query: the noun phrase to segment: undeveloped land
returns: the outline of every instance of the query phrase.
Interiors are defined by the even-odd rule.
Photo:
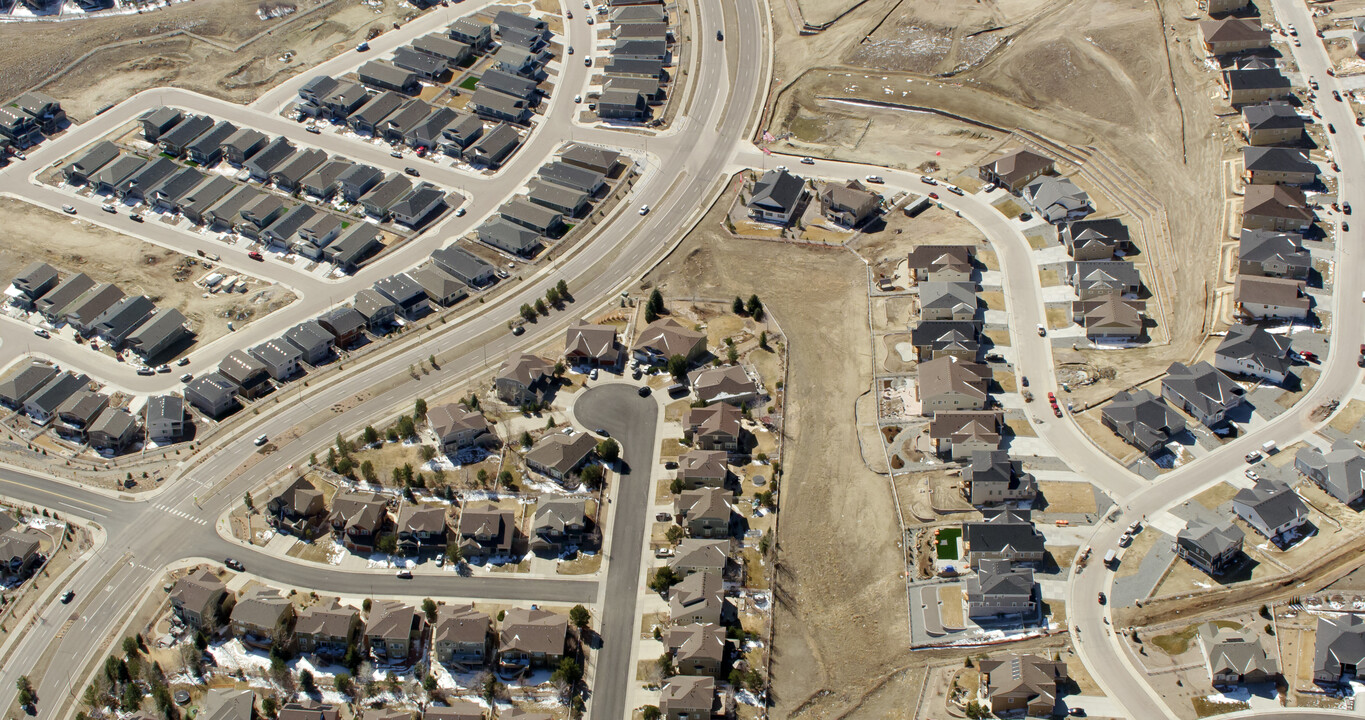
[[[176,308],[186,316],[200,343],[225,335],[230,320],[238,327],[294,302],[295,294],[283,287],[255,282],[247,294],[215,294],[204,297],[204,290],[192,282],[206,273],[198,260],[108,229],[9,198],[0,198],[0,224],[8,229],[5,245],[0,248],[0,281],[7,282],[30,263],[43,260],[65,274],[84,272],[97,282],[115,282],[126,294],[144,294],[161,309]]]

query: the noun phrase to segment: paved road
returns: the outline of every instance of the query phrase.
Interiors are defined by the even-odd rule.
[[[619,719],[630,713],[625,704],[634,674],[630,667],[631,653],[638,637],[635,617],[639,592],[644,580],[642,556],[651,498],[650,472],[657,459],[659,404],[653,397],[639,398],[636,386],[623,383],[597,385],[585,391],[574,405],[575,418],[587,428],[605,428],[621,445],[624,464],[616,487],[611,535],[611,549],[600,615],[603,648],[598,655],[591,716],[597,720]]]

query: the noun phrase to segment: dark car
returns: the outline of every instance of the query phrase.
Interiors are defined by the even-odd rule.
[[[413,577],[411,570],[405,568],[397,571],[396,576],[397,579],[412,579]]]
[[[1333,124],[1329,123],[1328,122],[1327,127],[1329,133],[1333,134],[1336,132]]]
[[[716,33],[716,38],[719,42],[724,40],[723,30],[717,30]]]
[[[73,591],[69,590],[60,595],[60,600],[62,604],[68,604],[74,599],[75,595]]]
[[[1351,212],[1351,207],[1349,202],[1342,202],[1342,212],[1345,214],[1350,215],[1352,211]]]
[[[597,428],[594,432],[599,435],[606,437],[610,436],[609,432],[604,428]]]
[[[650,386],[642,386],[636,391],[640,397],[648,397],[652,393]]]
[[[665,469],[677,469],[679,464],[675,461],[667,461],[664,463]]]
[[[1027,212],[1023,212],[1018,216],[1020,221],[1031,221],[1033,218],[1032,214]]]
[[[405,173],[410,176],[416,177],[420,175],[419,171],[413,167],[405,167],[404,170]]]
[[[239,561],[232,558],[226,558],[223,562],[224,565],[230,569],[240,572],[244,572],[244,565]]]
[[[1021,378],[1021,382],[1022,386],[1026,388],[1029,387],[1029,383],[1028,378],[1025,376]]]

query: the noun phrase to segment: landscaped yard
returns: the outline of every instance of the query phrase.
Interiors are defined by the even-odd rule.
[[[962,533],[961,528],[939,528],[936,542],[936,552],[938,560],[956,560],[959,558],[958,549],[958,541]]]

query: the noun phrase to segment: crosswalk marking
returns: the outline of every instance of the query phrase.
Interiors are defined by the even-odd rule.
[[[166,513],[195,523],[201,525],[207,525],[208,521],[202,518],[196,517],[185,512],[159,503],[152,506],[156,509]]]

